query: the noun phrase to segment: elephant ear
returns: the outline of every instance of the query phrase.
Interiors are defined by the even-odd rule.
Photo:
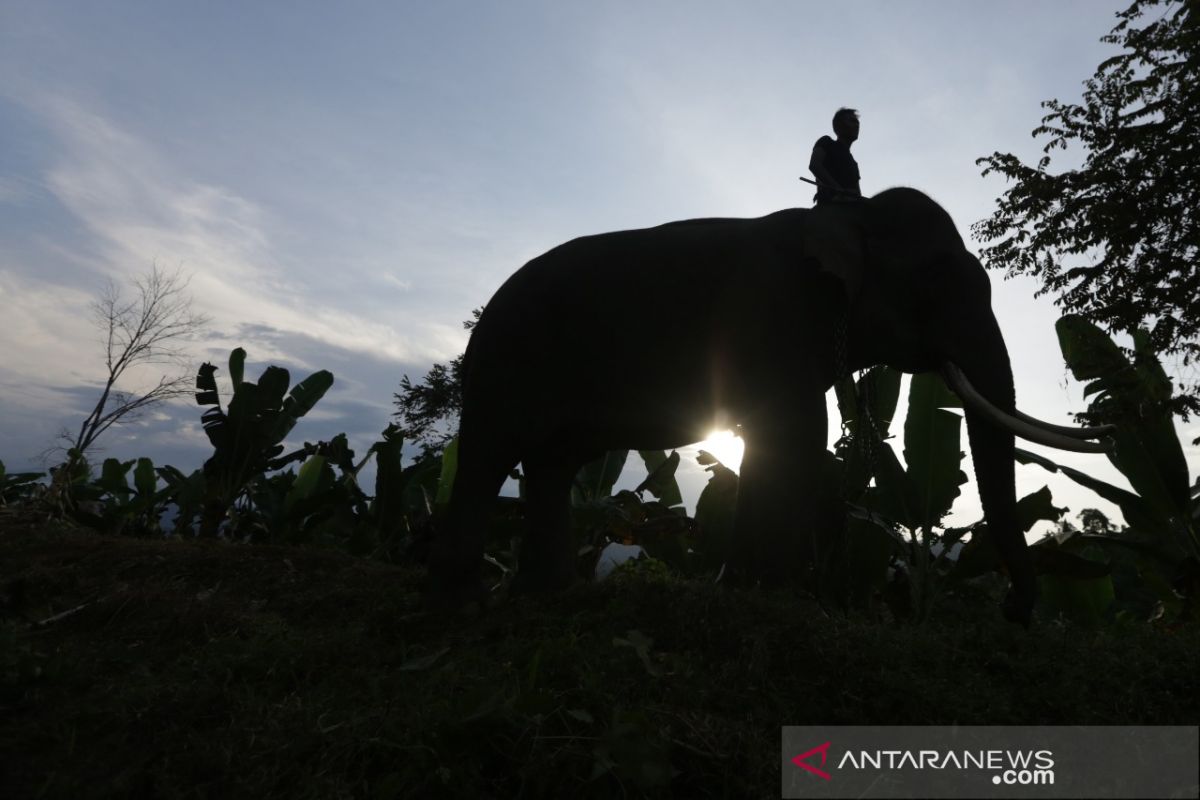
[[[840,280],[846,292],[847,299],[853,302],[861,290],[865,269],[865,239],[860,210],[857,204],[828,204],[812,209],[806,217],[803,246],[805,260],[811,259],[816,262],[820,271],[832,275]]]

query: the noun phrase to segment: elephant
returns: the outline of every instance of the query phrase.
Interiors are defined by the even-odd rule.
[[[464,357],[457,469],[447,510],[429,557],[430,595],[455,606],[480,597],[482,555],[491,503],[518,462],[525,474],[526,525],[513,589],[554,592],[573,582],[575,551],[569,533],[569,489],[580,467],[610,449],[673,449],[704,439],[709,431],[736,428],[746,444],[733,523],[746,570],[757,581],[776,585],[794,577],[798,526],[828,524],[829,488],[821,482],[827,443],[826,393],[840,376],[881,363],[909,373],[940,371],[963,400],[973,463],[989,534],[1012,583],[1002,607],[1008,620],[1029,625],[1038,592],[1033,563],[1015,512],[1014,435],[1064,449],[1100,453],[1105,429],[1049,425],[1017,411],[1009,354],[990,303],[990,280],[943,208],[917,189],[897,187],[859,201],[780,211],[756,218],[705,218],[576,238],[532,259],[502,284],[477,320]]]

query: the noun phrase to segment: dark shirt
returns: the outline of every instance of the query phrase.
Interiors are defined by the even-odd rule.
[[[850,145],[834,139],[829,136],[822,136],[814,146],[822,149],[825,155],[824,166],[837,182],[845,189],[853,191],[857,190],[860,178],[858,165],[850,152]],[[818,187],[816,197],[817,203],[833,200],[836,192],[824,187]],[[840,199],[845,199],[844,194]]]

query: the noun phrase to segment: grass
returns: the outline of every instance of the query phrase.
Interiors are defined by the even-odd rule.
[[[1045,621],[1027,632],[1005,625],[993,605],[943,598],[935,621],[914,627],[825,612],[810,600],[779,593],[729,589],[642,570],[550,599],[508,598],[480,615],[440,618],[425,614],[419,601],[420,570],[357,559],[329,550],[113,538],[0,513],[0,797],[463,797],[778,796],[781,724],[1196,724],[1200,702],[1195,656],[1200,639],[1195,626],[1173,630],[1139,623],[1091,630]]]

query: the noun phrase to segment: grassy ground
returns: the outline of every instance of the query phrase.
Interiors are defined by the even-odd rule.
[[[917,628],[828,614],[806,600],[637,573],[545,601],[512,598],[475,617],[435,618],[421,611],[418,572],[320,550],[101,537],[81,530],[0,517],[0,797],[417,797],[778,796],[781,724],[1197,723],[1197,630],[1163,630],[1140,624],[1091,632],[1044,621],[1029,633],[1004,625],[992,606],[941,601],[942,618]]]

